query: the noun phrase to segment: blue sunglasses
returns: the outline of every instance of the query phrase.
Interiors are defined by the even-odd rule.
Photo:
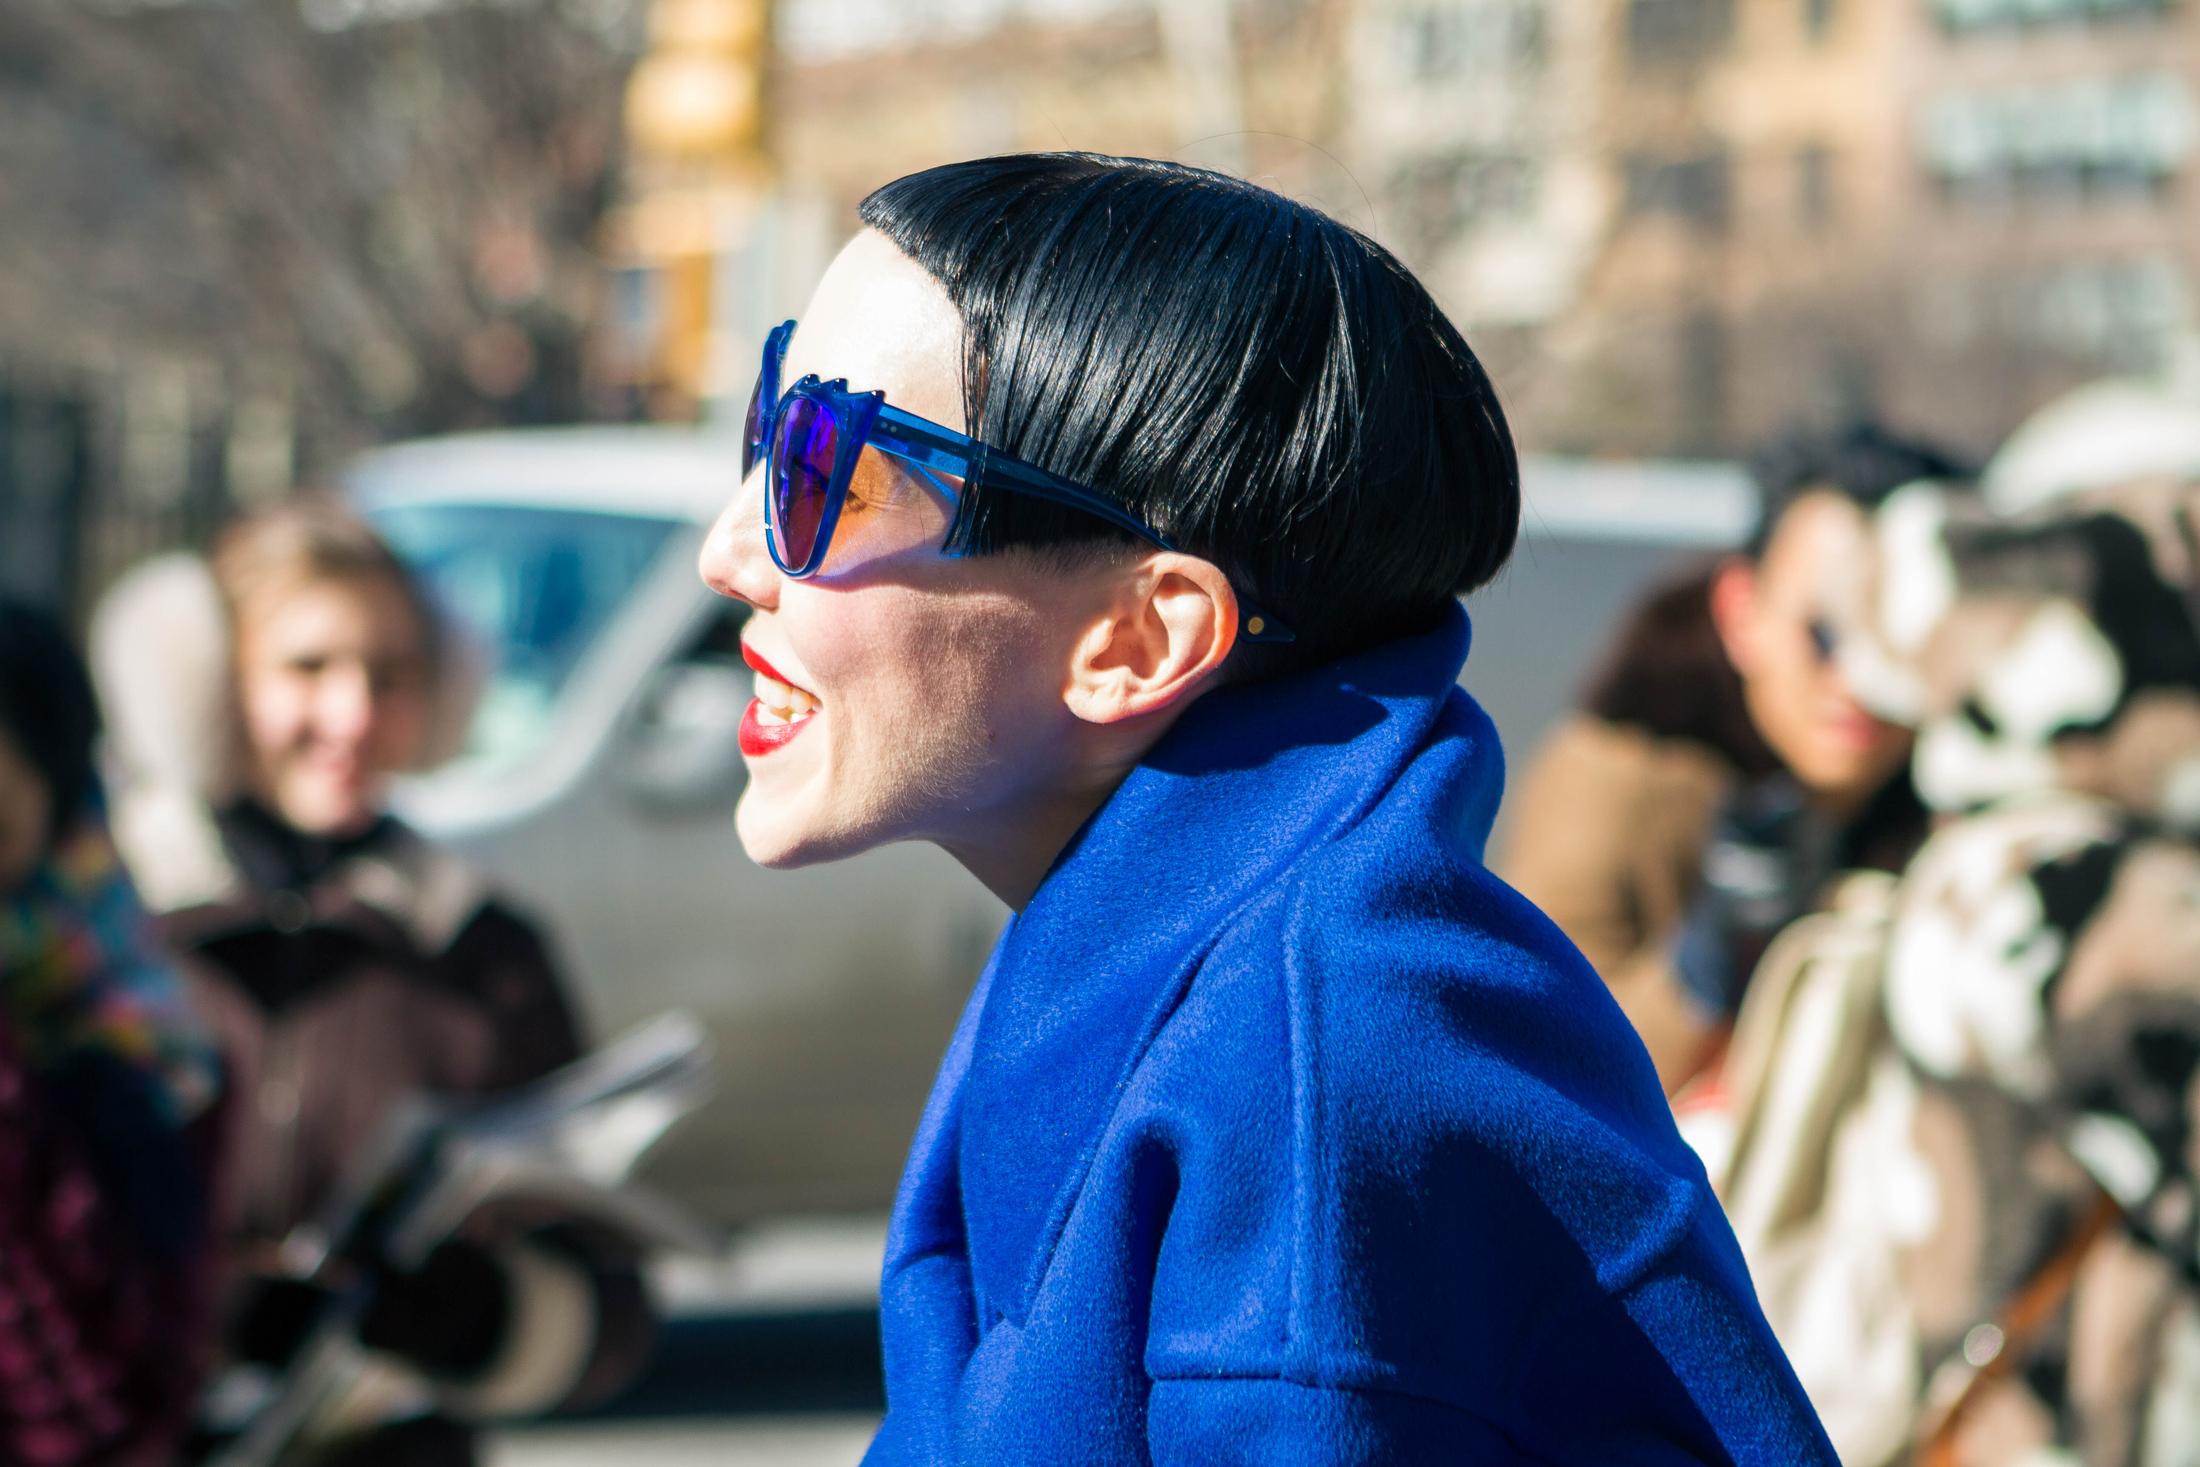
[[[882,392],[851,393],[843,379],[825,383],[811,374],[782,392],[780,382],[787,347],[798,323],[789,319],[767,337],[759,379],[747,411],[742,444],[743,478],[762,460],[767,467],[766,536],[774,563],[796,580],[815,576],[823,566],[862,450],[869,446],[910,465],[953,503],[959,498],[957,485],[974,481],[1056,503],[1092,516],[1167,551],[1180,549],[1163,534],[1099,495],[957,431],[891,406]],[[1293,633],[1242,595],[1242,636],[1253,643],[1295,641]]]

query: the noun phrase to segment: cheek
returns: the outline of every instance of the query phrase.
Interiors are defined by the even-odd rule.
[[[786,633],[834,718],[830,756],[841,778],[867,787],[919,785],[945,798],[951,789],[972,796],[986,766],[1016,758],[1030,726],[1061,712],[1059,688],[1047,678],[1044,631],[1019,597],[962,586],[949,593],[895,585],[847,595],[793,583],[781,603]],[[874,787],[875,796],[899,805],[903,798]]]
[[[1753,686],[1769,686],[1778,683],[1787,670],[1782,625],[1779,619],[1767,611],[1753,604],[1722,629],[1722,644],[1730,662],[1738,673]]]
[[[1815,720],[1821,701],[1817,669],[1792,649],[1768,638],[1760,641],[1750,665],[1743,670],[1753,710],[1759,718],[1785,723]]]
[[[377,697],[372,716],[369,742],[378,756],[375,761],[381,767],[395,769],[409,765],[418,753],[429,722],[428,698],[423,690],[408,690],[388,692]]]
[[[905,752],[909,742],[930,743],[944,727],[972,715],[977,692],[967,666],[967,650],[952,618],[928,596],[901,588],[881,588],[847,595],[803,586],[783,599],[788,638],[828,709],[838,714],[834,726],[850,738],[891,737],[895,742],[885,750],[866,750],[873,758]]]
[[[304,741],[310,731],[313,689],[310,681],[277,669],[245,674],[240,689],[240,702],[248,739],[253,751],[264,760],[282,755]]]

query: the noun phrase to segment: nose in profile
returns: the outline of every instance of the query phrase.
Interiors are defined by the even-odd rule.
[[[773,608],[782,574],[772,561],[765,537],[761,470],[750,475],[712,526],[699,555],[698,568],[703,580],[716,592],[767,610]]]

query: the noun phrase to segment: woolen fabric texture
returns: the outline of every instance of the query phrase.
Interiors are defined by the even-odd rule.
[[[1811,1408],[1762,1317],[1736,1246],[1698,1163],[1677,1134],[1649,1061],[1593,971],[1551,923],[1484,869],[1481,855],[1503,782],[1494,727],[1455,682],[1468,646],[1467,619],[1454,610],[1436,630],[1289,678],[1202,697],[1080,833],[996,949],[948,1052],[915,1142],[889,1233],[881,1297],[889,1409],[867,1463],[1833,1463]]]

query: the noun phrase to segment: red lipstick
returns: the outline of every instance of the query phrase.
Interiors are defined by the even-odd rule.
[[[743,641],[740,645],[741,656],[744,662],[754,670],[790,686],[797,686],[794,682],[781,673],[750,645]]]
[[[813,714],[785,723],[764,724],[759,719],[760,699],[753,698],[745,709],[738,731],[738,744],[745,757],[761,757],[785,745],[804,729]],[[745,641],[741,646],[742,658],[752,669],[768,677],[791,686],[796,685],[775,669]]]

